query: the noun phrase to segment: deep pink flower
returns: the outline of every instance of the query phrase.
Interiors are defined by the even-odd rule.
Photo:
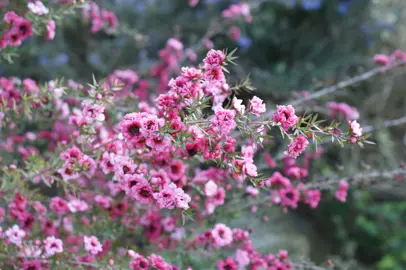
[[[267,187],[278,188],[285,188],[291,185],[291,184],[290,180],[285,177],[280,173],[278,172],[274,172],[272,175],[265,183]]]
[[[219,260],[218,262],[217,260],[217,270],[237,270],[238,268],[238,267],[236,263],[233,259],[234,258],[229,257],[223,261]]]
[[[153,191],[151,187],[146,180],[142,180],[136,184],[135,187],[131,188],[135,191],[133,191],[135,199],[140,202],[145,204],[150,203],[153,201]]]
[[[68,204],[66,201],[59,197],[53,197],[51,200],[50,205],[50,209],[51,209],[58,213],[65,213],[70,211],[68,205]]]
[[[309,143],[305,136],[303,135],[299,135],[289,144],[287,153],[288,153],[289,156],[293,158],[297,158],[307,147]]]
[[[297,208],[297,205],[300,199],[300,195],[299,191],[295,188],[291,186],[288,186],[290,187],[280,189],[279,192],[279,193],[281,197],[281,205],[283,206],[287,206],[293,208]]]
[[[319,190],[313,189],[315,190],[307,190],[306,193],[306,203],[308,203],[309,204],[311,208],[317,208],[317,207],[319,203],[321,198],[321,194]]]
[[[139,255],[131,261],[129,267],[133,270],[144,270],[150,269],[149,267],[149,263],[147,259],[142,256]]]

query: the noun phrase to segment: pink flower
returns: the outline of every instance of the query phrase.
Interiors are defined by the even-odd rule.
[[[223,224],[218,224],[212,229],[211,234],[214,240],[214,245],[217,247],[222,247],[231,244],[233,240],[233,234],[231,229],[225,225]]]
[[[280,173],[278,172],[274,172],[272,175],[265,183],[267,187],[278,188],[285,188],[291,185],[291,184],[290,180],[285,177]]]
[[[286,131],[292,126],[296,125],[298,121],[298,117],[295,114],[295,109],[290,105],[286,106],[282,105],[278,105],[277,107],[277,111],[274,113],[273,118],[275,122],[280,123],[281,123],[282,128]]]
[[[231,36],[231,38],[235,41],[236,41],[240,38],[241,34],[240,28],[239,28],[236,26],[232,26],[231,28],[230,26],[229,32]]]
[[[258,175],[257,170],[257,169],[256,165],[250,162],[245,162],[243,166],[243,170],[245,174],[252,177],[256,177]]]
[[[182,160],[172,160],[167,171],[168,176],[174,181],[179,179],[185,175],[186,168]]]
[[[199,0],[189,0],[189,6],[191,7],[195,7],[199,2]]]
[[[317,208],[317,207],[319,203],[321,198],[321,194],[319,190],[307,190],[306,193],[306,203],[308,203],[309,204],[311,208]]]
[[[274,159],[273,159],[269,153],[265,152],[264,155],[264,159],[266,163],[270,168],[274,168],[276,167],[276,163]]]
[[[383,65],[390,65],[391,63],[390,58],[386,55],[382,54],[378,54],[374,56],[374,59],[375,63]]]
[[[38,93],[39,92],[39,88],[35,81],[31,79],[27,78],[23,80],[23,83],[24,91],[30,94]]]
[[[297,158],[307,147],[309,143],[305,136],[303,135],[299,135],[289,144],[288,148],[288,152],[289,156],[293,158]]]
[[[219,50],[215,50],[211,49],[207,54],[205,59],[203,60],[205,69],[210,68],[219,68],[225,60],[226,58],[225,54],[221,51]]]
[[[111,34],[116,32],[118,24],[118,20],[114,12],[103,9],[101,13],[101,16],[103,21],[106,26],[106,33]]]
[[[211,121],[211,127],[215,129],[215,130],[219,130],[221,134],[225,136],[227,135],[237,126],[235,120],[234,122],[234,118],[236,113],[234,110],[228,110],[221,108],[219,108],[216,112],[214,117]]]
[[[50,205],[50,209],[51,209],[58,213],[65,213],[70,211],[69,206],[68,208],[68,204],[66,201],[59,197],[53,197],[51,200]]]
[[[237,249],[236,252],[235,256],[235,260],[240,268],[244,268],[244,267],[249,265],[250,261],[250,259],[249,255],[247,251],[241,249]]]
[[[184,192],[181,188],[176,188],[175,193],[175,199],[176,205],[177,207],[182,209],[185,210],[189,209],[189,205],[188,204],[191,200],[190,196]]]
[[[300,198],[300,194],[298,190],[291,186],[279,190],[279,193],[281,197],[281,205],[284,206],[288,206],[292,208],[296,208]]]
[[[84,236],[84,247],[86,251],[93,255],[97,255],[98,253],[102,251],[102,246],[96,236],[89,236],[91,237]]]
[[[347,182],[343,180],[342,179],[339,183],[339,188],[335,193],[335,197],[338,201],[343,202],[345,202],[347,197],[347,191],[349,186]]]
[[[221,260],[217,261],[217,270],[236,270],[239,268],[233,259],[234,258],[229,257],[223,261]]]
[[[68,207],[72,213],[81,212],[86,212],[89,208],[88,204],[84,201],[82,201],[77,199],[73,199],[69,201],[68,206]]]
[[[22,240],[26,235],[25,231],[21,230],[18,225],[13,225],[13,226],[5,231],[5,236],[7,237],[8,241],[18,246],[19,246],[22,244]]]
[[[45,252],[48,257],[55,255],[55,254],[63,252],[63,244],[62,240],[58,239],[53,236],[48,236],[44,241],[44,246]]]
[[[86,100],[82,102],[82,114],[87,124],[90,124],[96,121],[102,122],[106,119],[104,114],[105,108],[103,104],[100,104],[94,103],[90,100]]]
[[[27,6],[31,11],[32,12],[37,15],[41,15],[48,14],[49,10],[49,9],[45,7],[43,3],[40,1],[36,1],[34,2],[29,2]]]
[[[130,262],[130,269],[135,270],[151,269],[149,267],[149,263],[147,259],[142,256],[138,255]]]
[[[66,182],[73,179],[77,179],[80,175],[75,169],[74,167],[75,166],[68,162],[67,163],[66,161],[62,167],[56,171],[60,174],[61,174],[63,180]]]
[[[258,189],[253,187],[254,186],[248,186],[246,187],[246,191],[249,195],[254,196],[255,196],[259,195],[259,191]]]
[[[176,185],[173,183],[169,183],[171,184],[166,184],[162,190],[158,193],[154,193],[153,196],[156,201],[157,199],[157,204],[160,209],[164,208],[171,209],[175,208],[176,205],[175,196]]]
[[[76,162],[83,157],[83,153],[76,147],[74,146],[68,149],[64,152],[60,154],[60,158],[63,160],[67,161],[71,163],[75,163]]]
[[[101,17],[99,16],[92,18],[91,33],[96,33],[100,31],[101,29],[102,31],[103,25],[103,21]]]
[[[329,102],[327,105],[330,111],[330,114],[332,118],[336,118],[336,113],[340,113],[341,114],[349,120],[354,120],[359,118],[359,113],[357,109],[348,105],[349,104],[343,103]]]
[[[171,265],[166,262],[165,261],[161,256],[154,254],[152,254],[147,258],[151,261],[152,267],[156,268],[158,270],[168,270],[172,269]]]
[[[134,190],[135,188],[134,195],[136,200],[140,202],[145,204],[150,203],[153,201],[153,191],[152,189],[146,180],[142,180],[133,187]]]
[[[214,196],[217,192],[218,187],[216,183],[213,181],[211,180],[207,182],[206,183],[204,187],[204,192],[206,196],[210,197]]]
[[[351,121],[353,122],[349,121],[348,124],[350,125],[350,129],[353,135],[353,136],[358,137],[362,136],[362,128],[360,128],[360,124],[355,120]]]
[[[4,15],[4,19],[3,19],[6,24],[10,25],[15,23],[15,21],[20,17],[13,11],[9,11]]]
[[[250,106],[249,108],[251,112],[252,113],[257,116],[259,117],[262,113],[266,112],[266,105],[262,102],[264,101],[256,96],[254,96],[250,101]]]

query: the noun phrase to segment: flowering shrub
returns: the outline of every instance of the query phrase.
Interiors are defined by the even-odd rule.
[[[207,267],[221,269],[321,269],[314,266],[291,261],[285,249],[275,254],[263,253],[256,249],[250,237],[253,231],[248,228],[236,228],[217,220],[219,208],[237,212],[242,209],[232,209],[234,200],[255,212],[255,207],[263,203],[289,211],[303,204],[312,209],[317,208],[327,189],[339,202],[346,202],[349,179],[334,179],[324,182],[306,182],[310,160],[322,157],[321,144],[331,142],[349,146],[356,144],[362,147],[370,142],[357,121],[361,117],[357,110],[344,103],[332,103],[328,105],[332,118],[344,117],[344,122],[319,120],[317,114],[296,113],[295,104],[308,101],[331,90],[316,92],[290,104],[271,107],[256,95],[246,102],[238,98],[239,91],[255,91],[248,78],[234,84],[228,77],[228,67],[236,62],[235,51],[210,49],[201,63],[178,69],[185,55],[194,60],[198,57],[191,51],[186,52],[180,39],[170,38],[159,54],[160,61],[151,68],[150,76],[157,79],[157,98],[147,92],[148,82],[140,80],[138,74],[130,69],[116,70],[105,79],[94,78],[90,84],[55,79],[43,84],[28,78],[0,77],[0,117],[2,162],[1,179],[0,238],[1,262],[7,267],[21,269],[60,269],[78,267],[97,269],[197,269],[189,252],[215,257],[216,263]],[[52,11],[39,0],[28,4],[27,18],[12,11],[5,13],[2,53],[5,59],[10,58],[9,47],[18,48],[34,33],[45,34],[47,40],[52,40],[57,30]],[[83,20],[90,25],[90,32],[95,33],[103,30],[108,34],[115,34],[119,25],[114,13],[101,9],[94,3],[76,3],[68,0],[62,7],[71,10],[81,6]],[[248,4],[235,4],[224,10],[221,17],[232,21],[242,18],[249,23],[252,19]],[[283,151],[274,154],[264,151],[276,136],[283,139]],[[266,165],[274,170],[271,176],[263,173],[257,162],[260,152],[265,153]],[[384,72],[403,64],[404,60],[396,58],[378,70]],[[402,175],[406,171],[400,170],[386,176]],[[191,7],[197,6],[198,1],[188,1]],[[283,160],[283,168],[276,168],[279,160]]]

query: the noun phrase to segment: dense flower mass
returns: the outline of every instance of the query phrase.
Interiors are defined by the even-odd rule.
[[[341,202],[347,201],[349,184],[345,180],[313,181],[311,174],[313,161],[322,156],[325,139],[340,143],[369,143],[358,121],[360,114],[357,109],[341,102],[329,102],[327,106],[331,119],[344,121],[345,130],[335,122],[330,125],[318,120],[316,116],[304,114],[298,103],[272,106],[254,94],[240,95],[243,89],[254,90],[247,79],[238,84],[228,77],[228,65],[233,64],[235,51],[216,50],[209,39],[202,42],[208,50],[201,63],[196,62],[198,53],[183,43],[182,34],[167,40],[156,61],[148,64],[148,71],[140,72],[129,67],[114,70],[103,80],[94,79],[91,84],[72,81],[52,80],[42,84],[30,78],[0,77],[1,178],[0,197],[0,247],[7,255],[7,265],[16,269],[57,269],[61,267],[99,269],[201,269],[193,264],[193,259],[210,253],[211,269],[295,269],[285,249],[276,254],[259,252],[251,236],[256,230],[236,228],[225,221],[246,212],[259,213],[260,207],[280,207],[285,213],[301,206],[313,209],[318,207],[326,194],[323,190],[333,190],[334,197]],[[61,20],[52,2],[30,1],[23,12],[8,11],[3,18],[4,28],[0,41],[1,50],[19,46],[31,36],[41,34],[47,40],[54,40]],[[61,1],[62,10],[81,6],[80,22],[90,24],[90,33],[108,34],[111,39],[120,43],[120,26],[116,15],[91,1]],[[242,18],[247,22],[253,21],[249,2],[231,5],[222,11],[222,19],[227,27]],[[398,52],[391,57],[375,56],[376,62],[388,65],[404,58],[404,53]],[[242,34],[237,26],[231,25],[236,40]],[[203,1],[188,1],[189,6],[198,9]],[[180,67],[187,60],[195,65]],[[275,148],[283,150],[274,154]],[[266,215],[260,219],[268,222]]]

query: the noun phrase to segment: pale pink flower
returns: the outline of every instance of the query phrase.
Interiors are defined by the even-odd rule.
[[[241,114],[242,116],[245,112],[245,105],[242,105],[243,100],[241,99],[239,99],[235,97],[233,97],[232,104],[235,110]]]
[[[184,190],[180,188],[176,188],[175,191],[175,197],[176,207],[180,208],[184,210],[190,209],[188,204],[191,200],[190,196],[183,191]]]
[[[353,135],[353,136],[358,137],[362,136],[362,128],[360,128],[360,124],[355,120],[351,121],[353,122],[349,121],[348,123],[350,126],[351,131]]]
[[[45,254],[49,257],[55,255],[55,254],[63,252],[63,244],[62,240],[58,239],[53,236],[49,236],[44,240],[44,244]]]
[[[247,186],[246,189],[246,191],[249,195],[254,196],[255,196],[259,195],[259,190],[256,188],[252,186]]]
[[[91,237],[84,236],[84,247],[86,251],[93,255],[97,255],[98,253],[102,251],[102,246],[96,236],[89,236]]]
[[[249,108],[251,112],[252,113],[257,116],[259,117],[262,113],[266,112],[266,105],[262,102],[264,101],[256,96],[254,96],[250,101],[250,106]]]
[[[153,194],[154,199],[157,200],[157,204],[160,209],[165,208],[172,209],[176,206],[175,195],[176,186],[173,182],[169,184],[165,184],[164,188],[159,192]]]
[[[37,15],[44,15],[49,13],[49,9],[46,7],[44,5],[41,1],[34,1],[36,2],[31,2],[27,4],[28,9],[32,12]]]
[[[204,187],[204,192],[206,196],[210,197],[214,196],[217,192],[218,187],[216,183],[213,181],[211,180],[207,182]]]
[[[195,7],[199,2],[199,0],[189,0],[189,6],[191,7]]]
[[[73,213],[80,212],[84,212],[88,210],[89,208],[88,204],[84,201],[82,201],[77,199],[73,199],[69,201],[67,205],[68,205],[69,210]]]
[[[243,170],[245,174],[252,177],[256,177],[258,175],[257,170],[257,168],[255,164],[251,163],[245,163],[243,166]]]
[[[249,255],[247,251],[241,249],[237,249],[236,252],[235,256],[235,260],[240,268],[243,268],[249,265],[250,261],[250,259]]]
[[[217,247],[222,247],[231,244],[233,240],[233,234],[231,229],[225,225],[223,224],[218,224],[212,229],[211,234],[214,240],[214,245]]]
[[[7,237],[8,241],[18,246],[19,246],[22,244],[22,240],[26,235],[25,231],[21,229],[20,229],[18,225],[13,225],[13,226],[5,231],[5,236]]]

